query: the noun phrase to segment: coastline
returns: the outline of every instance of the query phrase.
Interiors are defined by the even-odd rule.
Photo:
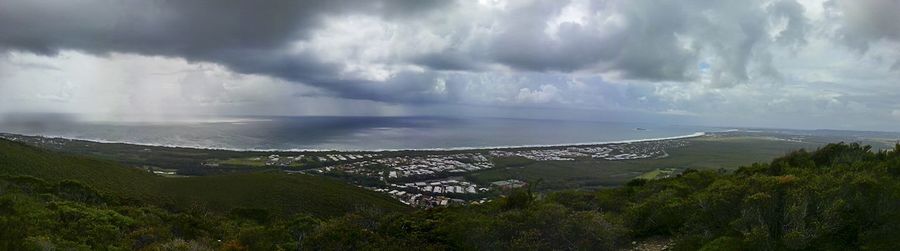
[[[184,146],[160,144],[101,140],[76,138],[48,135],[35,135],[23,134],[0,132],[0,134],[24,136],[27,137],[40,137],[52,139],[74,140],[105,144],[124,144],[140,146],[175,148],[183,148],[203,150],[233,151],[238,152],[295,152],[299,153],[304,152],[370,152],[374,153],[385,152],[401,152],[410,151],[427,152],[431,151],[436,152],[464,151],[483,150],[502,150],[532,148],[548,148],[578,146],[585,146],[634,143],[673,140],[693,138],[704,136],[711,132],[696,132],[691,134],[666,137],[638,139],[611,141],[555,144],[519,145],[484,146],[462,147],[426,148],[392,149],[375,149],[371,150],[359,149],[301,149],[297,148],[291,149],[258,149],[250,148],[246,149],[218,147]]]

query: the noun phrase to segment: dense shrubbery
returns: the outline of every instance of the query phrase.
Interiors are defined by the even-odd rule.
[[[0,237],[1,249],[65,248],[170,250],[174,249],[273,250],[317,249],[332,250],[377,249],[456,249],[479,250],[515,249],[566,249],[607,250],[620,248],[648,238],[670,239],[676,250],[814,250],[856,249],[897,250],[900,246],[895,239],[900,232],[900,145],[893,151],[872,152],[869,148],[855,144],[831,144],[815,152],[797,151],[766,164],[755,164],[732,172],[687,170],[680,177],[651,181],[634,181],[621,188],[593,192],[567,191],[538,196],[527,190],[514,191],[507,196],[485,205],[447,208],[401,213],[364,209],[340,217],[325,219],[304,215],[289,217],[271,215],[264,209],[240,208],[225,214],[208,212],[201,208],[188,211],[173,211],[135,203],[122,203],[93,191],[89,186],[73,181],[50,183],[27,177],[4,177],[0,189]]]
[[[361,206],[402,211],[410,209],[398,201],[382,194],[362,189],[331,178],[305,175],[290,175],[277,171],[262,171],[250,173],[174,178],[161,177],[136,168],[130,168],[117,163],[36,148],[19,143],[0,139],[0,174],[10,177],[25,176],[35,177],[51,183],[56,187],[47,188],[44,193],[54,189],[64,189],[57,192],[59,198],[91,204],[102,202],[118,205],[153,205],[168,209],[185,211],[198,207],[224,215],[234,208],[265,208],[270,214],[282,216],[298,213],[305,213],[326,217],[340,216]],[[96,193],[92,194],[65,180],[74,180],[90,186]],[[112,198],[116,201],[98,201],[100,194],[106,195],[107,200]]]

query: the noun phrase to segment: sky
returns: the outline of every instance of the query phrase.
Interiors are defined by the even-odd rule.
[[[0,0],[0,114],[63,113],[108,120],[257,115],[291,116],[314,115],[339,116],[456,116],[594,120],[728,126],[876,130],[899,131],[900,111],[900,0],[782,0],[764,1],[650,0],[593,1],[581,0],[435,0],[391,0],[253,1],[213,0],[182,1],[160,0]]]

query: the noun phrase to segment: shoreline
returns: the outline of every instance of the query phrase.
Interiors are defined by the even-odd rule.
[[[426,152],[430,151],[439,152],[462,151],[485,150],[503,150],[516,149],[539,148],[545,148],[604,145],[615,144],[623,144],[647,142],[673,140],[693,138],[704,136],[711,132],[696,132],[691,134],[666,137],[638,139],[595,142],[573,143],[549,144],[523,145],[484,146],[464,147],[424,148],[394,149],[375,149],[371,150],[357,149],[301,149],[297,148],[291,149],[255,149],[251,148],[247,149],[191,146],[183,146],[159,144],[130,142],[75,138],[59,136],[43,135],[35,135],[0,132],[0,134],[30,137],[40,137],[52,139],[58,139],[84,141],[103,144],[123,144],[139,146],[174,148],[184,148],[202,150],[211,150],[241,152],[340,152],[370,152],[374,153],[387,152],[403,152],[407,151]]]

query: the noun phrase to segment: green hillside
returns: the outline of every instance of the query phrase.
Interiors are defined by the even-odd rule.
[[[601,187],[614,187],[619,186],[644,173],[660,169],[671,169],[684,170],[689,168],[701,170],[722,168],[730,170],[757,162],[763,162],[798,149],[814,149],[828,143],[826,142],[797,142],[774,140],[761,137],[719,137],[705,136],[687,140],[691,145],[667,150],[669,156],[665,158],[658,158],[618,161],[613,161],[598,159],[586,159],[571,161],[533,161],[523,158],[516,160],[505,160],[495,168],[467,174],[466,177],[483,184],[498,180],[517,179],[532,182],[542,180],[541,190],[556,190]]]
[[[159,191],[176,205],[194,205],[213,210],[238,207],[267,209],[288,214],[298,213],[308,213],[321,216],[338,216],[348,212],[369,208],[384,210],[411,210],[404,205],[393,199],[381,194],[351,186],[333,179],[306,175],[288,175],[277,172],[266,173],[257,173],[165,179],[161,182]]]
[[[156,205],[178,209],[186,209],[198,207],[213,211],[226,212],[234,208],[263,208],[279,214],[289,214],[301,212],[322,216],[335,216],[363,208],[372,208],[384,210],[406,210],[405,206],[394,200],[379,194],[325,178],[305,175],[290,175],[277,172],[177,178],[165,178],[136,169],[125,167],[113,162],[75,156],[48,151],[5,140],[0,140],[0,174],[12,176],[32,176],[51,182],[58,182],[64,180],[73,180],[85,183],[102,193],[121,199],[151,202]]]
[[[765,163],[758,163],[741,167],[733,171],[690,169],[675,177],[651,180],[637,179],[622,187],[592,191],[561,191],[539,195],[530,190],[513,191],[505,197],[484,205],[430,210],[404,216],[375,216],[354,214],[324,222],[315,229],[304,244],[313,249],[403,249],[407,248],[463,250],[785,250],[900,250],[896,236],[900,235],[900,144],[889,150],[874,151],[868,146],[841,143],[826,145],[813,152],[799,150]]]
[[[591,191],[571,190],[540,194],[528,188],[506,192],[505,196],[481,205],[455,206],[410,212],[402,210],[385,211],[391,204],[385,198],[384,207],[352,208],[359,204],[373,205],[382,198],[329,180],[272,173],[194,178],[161,178],[128,169],[112,163],[56,155],[14,143],[0,142],[0,165],[5,174],[0,174],[0,250],[431,250],[899,250],[900,227],[900,144],[889,150],[872,151],[870,147],[857,144],[830,144],[810,153],[801,149],[766,163],[757,163],[729,171],[724,169],[688,170],[676,176],[650,180],[636,179],[621,187]],[[99,191],[64,178],[76,178],[98,187]],[[308,212],[273,216],[268,210]],[[102,194],[112,194],[135,200],[117,200]],[[9,175],[32,174],[44,179]],[[335,188],[321,193],[319,187]],[[171,210],[172,205],[189,210]]]

